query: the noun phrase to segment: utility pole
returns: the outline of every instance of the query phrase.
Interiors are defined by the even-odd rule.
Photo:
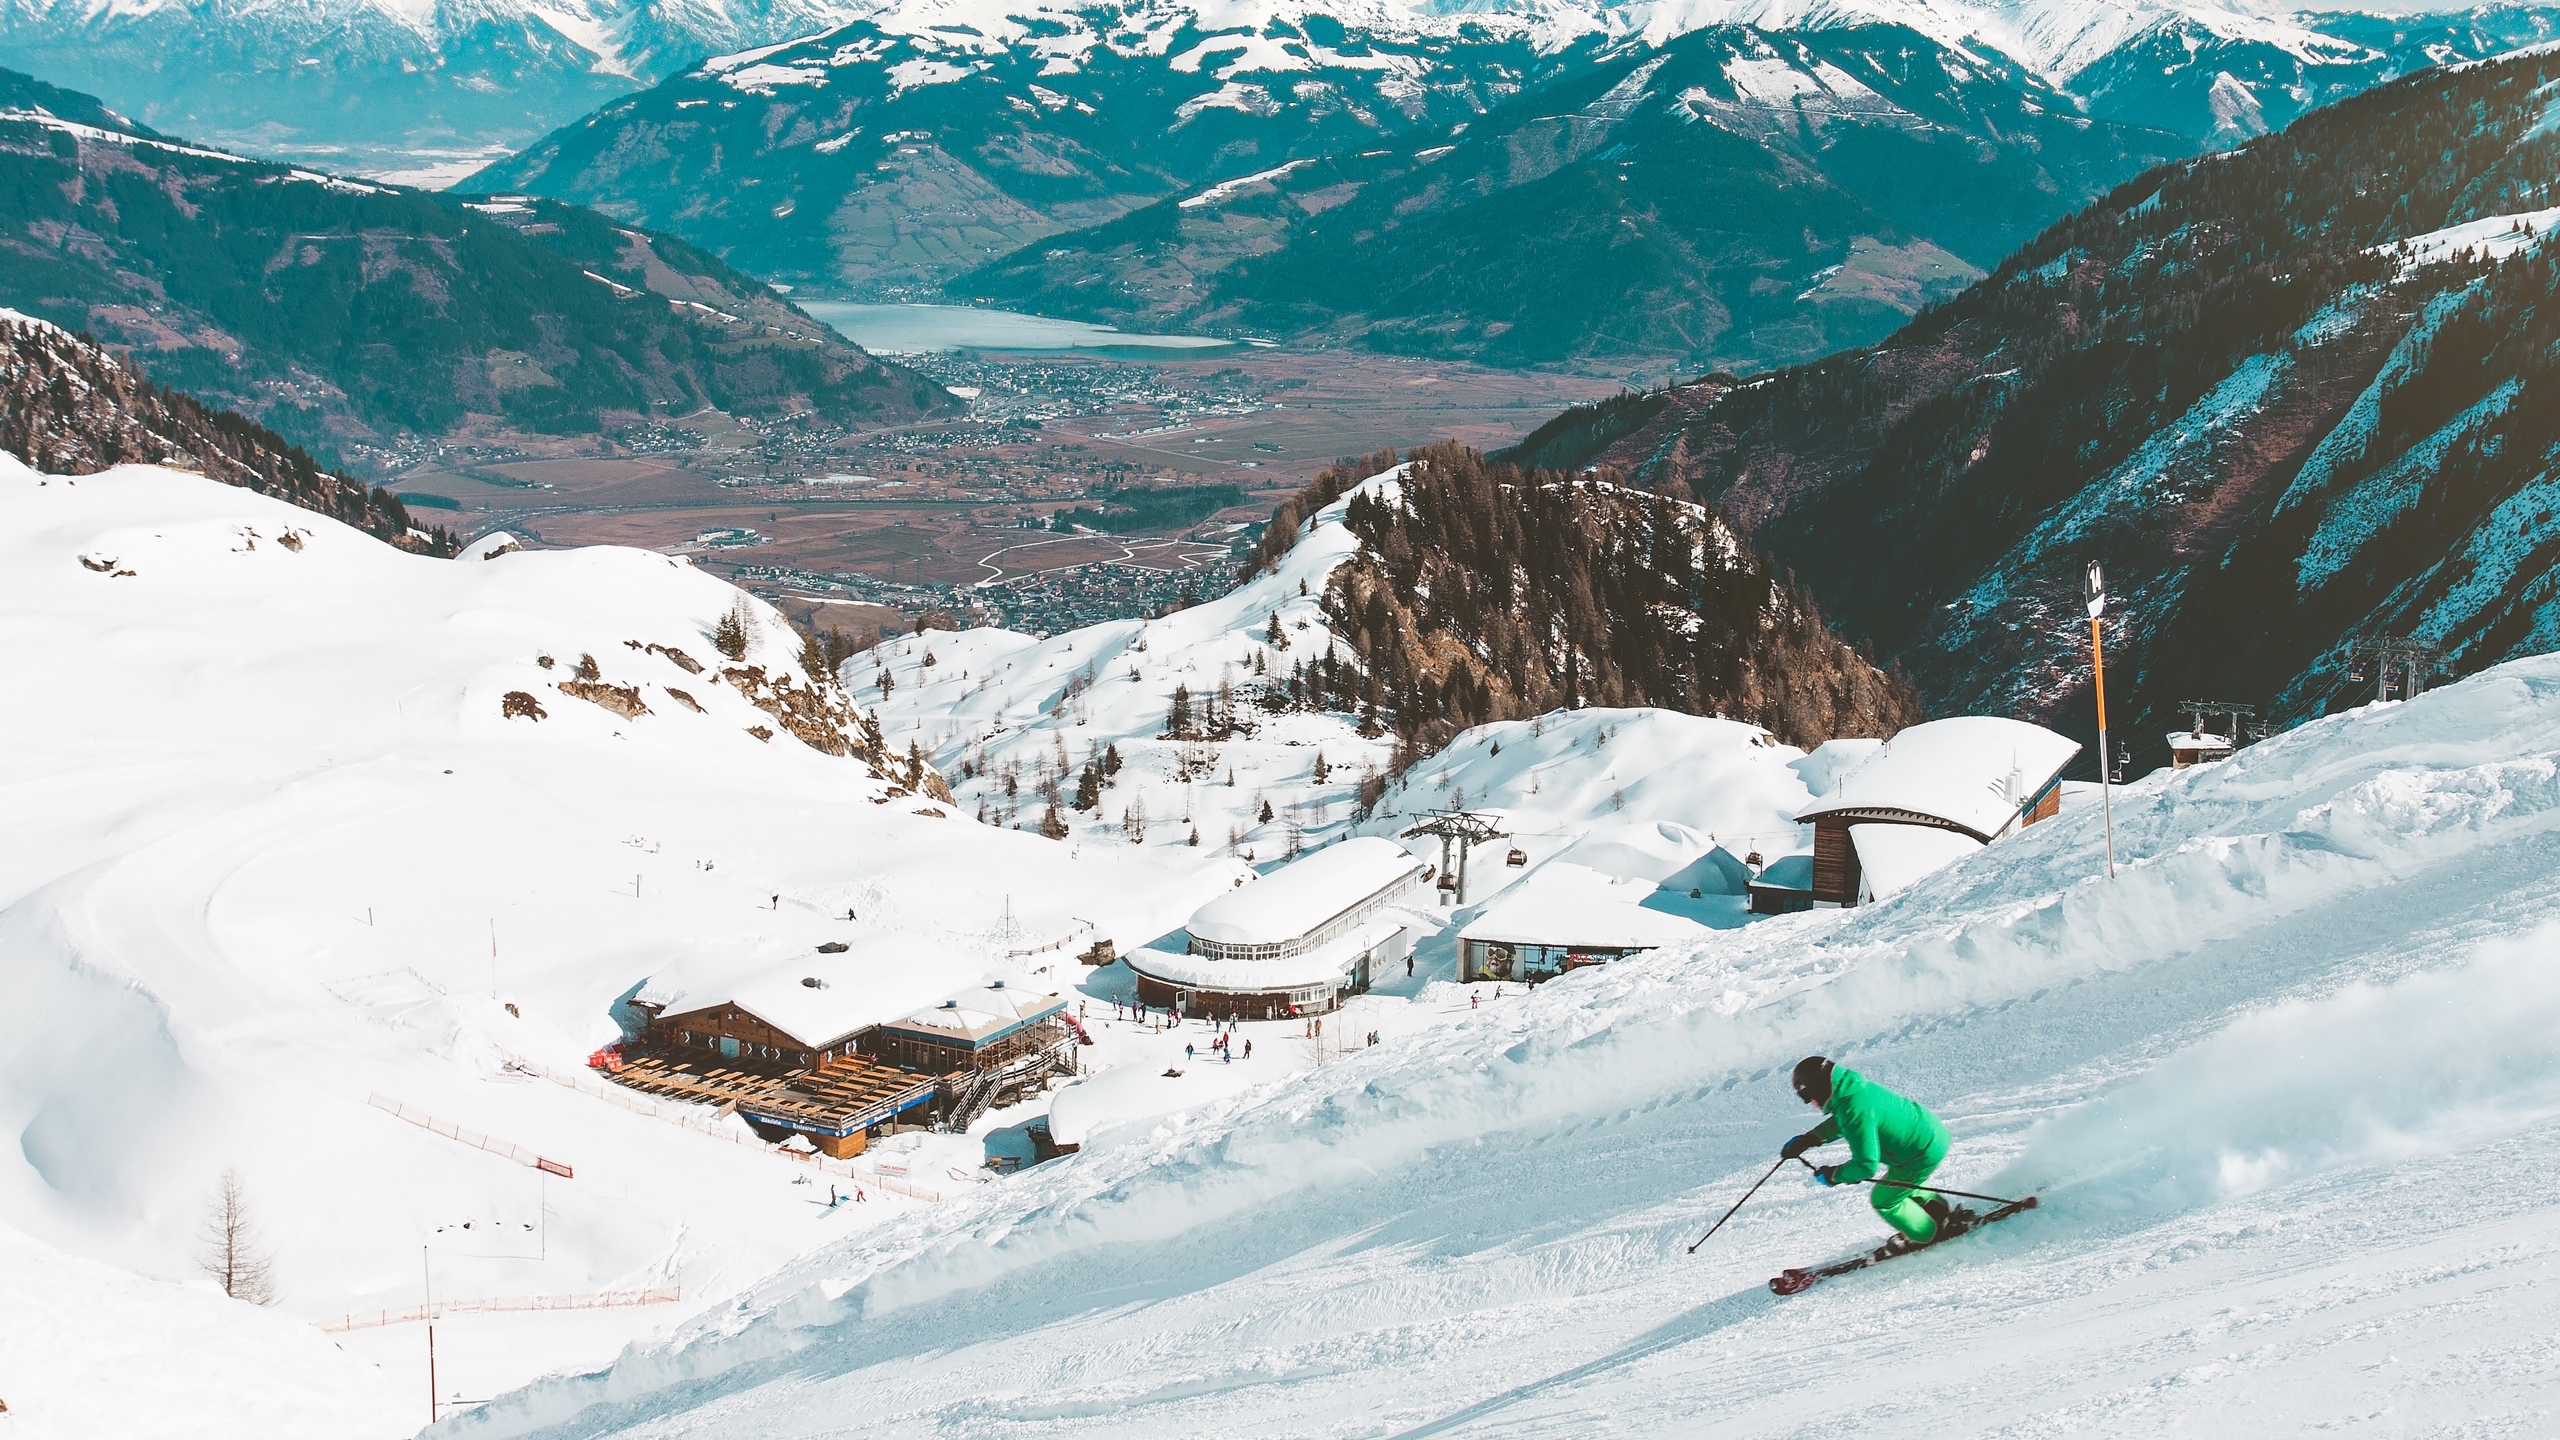
[[[2115,878],[2115,863],[2112,841],[2110,762],[2103,669],[2103,617],[2107,599],[2101,566],[2093,560],[2087,570],[2086,607],[2091,629],[2098,743],[2098,754],[2108,877]]]

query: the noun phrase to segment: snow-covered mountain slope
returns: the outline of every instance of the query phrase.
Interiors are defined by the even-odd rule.
[[[1430,808],[1497,805],[1537,830],[1540,861],[1599,821],[1613,827],[1679,822],[1702,836],[1718,830],[1768,832],[1778,852],[1794,849],[1793,806],[1808,796],[1788,764],[1803,752],[1779,743],[1763,725],[1645,708],[1563,709],[1540,720],[1475,726],[1435,757],[1427,753],[1467,722],[1463,712],[1417,710],[1404,691],[1463,693],[1479,719],[1483,693],[1499,689],[1514,714],[1559,700],[1551,665],[1599,688],[1602,659],[1576,651],[1573,661],[1466,647],[1486,637],[1451,635],[1438,612],[1398,626],[1365,616],[1344,580],[1372,575],[1376,562],[1349,521],[1357,502],[1397,502],[1419,467],[1452,460],[1436,449],[1346,489],[1305,523],[1302,537],[1267,569],[1225,596],[1154,619],[1107,622],[1041,638],[990,628],[900,636],[845,662],[840,673],[856,700],[876,713],[889,744],[917,746],[950,780],[960,805],[987,822],[1032,829],[1054,824],[1082,845],[1127,843],[1226,854],[1261,864],[1354,833],[1393,833]],[[1577,582],[1586,598],[1622,589],[1663,547],[1617,536]],[[1345,631],[1345,615],[1360,635],[1409,635],[1420,674],[1375,665]],[[1758,618],[1787,604],[1772,580],[1748,571],[1742,601],[1701,603],[1721,626],[1727,607]],[[1741,630],[1726,676],[1798,662],[1771,650],[1771,631]],[[1711,689],[1684,702],[1754,714],[1746,699]],[[1425,587],[1456,594],[1462,577],[1437,573]],[[1862,665],[1813,621],[1838,663]],[[1704,545],[1731,548],[1731,536],[1711,528]],[[1400,732],[1407,757],[1426,757],[1397,774]],[[1546,599],[1524,593],[1517,603],[1533,615]],[[1676,619],[1685,603],[1676,596],[1658,602]],[[1518,493],[1497,493],[1490,504],[1519,505]]]
[[[1292,668],[1325,656],[1351,663],[1320,603],[1330,575],[1358,549],[1342,520],[1350,495],[1314,519],[1309,534],[1277,566],[1225,596],[1152,620],[1111,621],[1042,639],[994,628],[928,632],[891,640],[846,662],[840,671],[855,700],[875,712],[890,744],[917,743],[947,777],[962,808],[994,824],[1039,829],[1053,800],[1080,849],[1171,846],[1199,856],[1220,851],[1263,863],[1349,831],[1365,779],[1380,777],[1392,758],[1394,739],[1344,712],[1270,708],[1260,698]],[[1076,809],[1079,780],[1112,749],[1120,768],[1104,777],[1096,808]],[[1170,729],[1177,690],[1183,692],[1193,720],[1183,736]],[[1363,483],[1370,494],[1395,485],[1392,472]],[[1271,638],[1275,614],[1286,648]]]
[[[1001,1204],[990,1195],[829,1248],[594,1376],[544,1383],[446,1427],[454,1435],[1371,1435],[1953,1433],[2290,1431],[2356,1423],[2405,1434],[2544,1424],[2560,1272],[2551,1181],[2560,1171],[2560,989],[2545,963],[2560,882],[2560,659],[2520,660],[2417,700],[2321,719],[2222,762],[2119,793],[2110,882],[2095,810],[2075,807],[1876,906],[1787,917],[1561,979],[1130,1143],[1041,1168]],[[2041,1194],[2039,1211],[1937,1251],[1779,1301],[1765,1277],[1874,1243],[1882,1231],[1858,1196],[1778,1176],[1704,1249],[1688,1248],[1811,1118],[1786,1090],[1788,1064],[1822,1051],[1935,1107],[1957,1137],[1942,1179],[1968,1191]]]
[[[2211,162],[2167,167],[2126,185],[2002,263],[1982,284],[1883,345],[1738,388],[1710,383],[1659,394],[1593,418],[1616,439],[1533,457],[1547,464],[1607,463],[1656,483],[1676,474],[1749,526],[1754,542],[1794,569],[1838,622],[1902,664],[1935,710],[2063,717],[2076,734],[2092,719],[2080,583],[2090,560],[2104,561],[2119,603],[2108,659],[2138,771],[2163,761],[2178,702],[2201,697],[2256,705],[2282,723],[2373,696],[2346,663],[2359,637],[2402,633],[2437,647],[2456,674],[2551,645],[2552,489],[2560,442],[2546,401],[2555,263],[2538,224],[2560,147],[2549,119],[2560,56],[2546,51],[2409,79],[2325,109]]]
[[[419,558],[286,502],[190,475],[132,465],[71,479],[0,460],[0,945],[0,998],[13,1038],[0,1052],[0,1224],[62,1253],[2,1247],[0,1329],[19,1333],[75,1301],[39,1287],[94,1260],[151,1278],[99,1289],[76,1323],[133,1332],[159,1310],[175,1345],[227,1302],[153,1287],[195,1286],[199,1226],[223,1170],[238,1170],[282,1293],[280,1313],[239,1319],[225,1365],[169,1370],[203,1387],[188,1418],[161,1425],[127,1405],[124,1346],[55,1348],[64,1369],[13,1422],[37,1434],[351,1435],[424,1422],[423,1336],[411,1325],[268,1343],[290,1325],[418,1302],[427,1267],[439,1302],[579,1296],[673,1284],[698,1301],[742,1285],[808,1245],[908,1204],[892,1194],[831,1211],[809,1201],[845,1179],[776,1157],[732,1123],[688,1128],[552,1081],[623,1032],[622,998],[670,974],[712,989],[789,964],[826,942],[895,941],[960,987],[987,965],[1096,925],[1134,940],[1162,932],[1228,881],[1127,847],[1070,848],[974,824],[801,667],[802,645],[770,610],[677,559],[626,549],[500,553],[487,561]],[[443,1325],[445,1388],[474,1399],[569,1361],[590,1364],[683,1311],[665,1306],[466,1319]],[[567,1164],[565,1179],[396,1118],[385,1103]],[[360,1428],[345,1420],[383,1364],[404,1407]],[[714,647],[720,620],[742,604],[749,634],[734,661]],[[1063,950],[1010,961],[1063,976]],[[288,1384],[314,1398],[280,1417]],[[13,1411],[41,1387],[8,1382]]]
[[[1734,24],[1790,32],[1874,25],[1906,26],[1942,45],[2003,54],[2061,84],[2092,71],[2119,107],[2173,116],[2181,133],[2210,134],[2210,86],[2227,72],[2270,114],[2290,114],[2310,91],[2328,98],[2429,62],[2481,54],[2473,40],[2514,44],[2516,6],[2487,5],[2452,21],[2395,17],[2370,25],[2243,0],[1507,0],[1452,4],[1383,0],[1257,0],[1172,4],[1051,0],[619,0],[291,0],[287,2],[9,0],[0,6],[0,61],[97,94],[147,122],[253,152],[440,185],[700,59],[798,39],[857,22],[898,55],[902,87],[1019,60],[1073,74],[1111,53],[1150,59],[1160,81],[1217,55],[1327,80],[1358,100],[1395,105],[1470,71],[1492,84],[1525,82],[1552,59],[1632,40],[1655,46],[1698,29]],[[1388,89],[1373,94],[1354,71],[1392,53]],[[1291,108],[1290,88],[1263,85],[1270,105]]]
[[[1516,96],[1429,133],[1361,139],[1353,153],[1256,152],[1255,166],[1297,168],[1200,191],[1070,235],[1050,237],[946,282],[949,293],[1150,329],[1243,330],[1519,364],[1607,354],[1656,357],[1692,374],[1809,359],[1887,332],[1934,300],[1948,297],[2074,202],[2187,147],[2167,135],[2078,117],[2070,98],[1996,52],[1944,45],[1904,27],[1831,28],[1791,35],[1724,25],[1582,58]]]
[[[77,0],[8,0],[0,6],[0,62],[97,94],[144,122],[254,153],[326,164],[337,171],[442,185],[562,123],[709,54],[789,38],[841,23],[859,8],[829,0],[452,0],[429,4],[406,0],[215,0],[90,4]]]

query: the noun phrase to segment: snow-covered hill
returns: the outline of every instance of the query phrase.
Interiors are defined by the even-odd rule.
[[[1038,829],[1053,798],[1079,847],[1171,847],[1265,863],[1349,832],[1364,780],[1384,775],[1394,740],[1339,712],[1269,709],[1261,698],[1295,666],[1332,654],[1350,664],[1321,606],[1326,580],[1358,547],[1343,523],[1348,494],[1311,521],[1308,535],[1274,568],[1224,596],[1158,619],[1105,622],[1042,639],[994,628],[928,632],[891,640],[846,662],[841,672],[856,701],[874,710],[891,744],[917,743],[947,777],[962,808],[995,824]],[[1094,809],[1075,809],[1079,778],[1109,750],[1118,755]],[[1169,730],[1177,689],[1186,694],[1194,725],[1184,737]],[[1393,472],[1363,483],[1371,494],[1395,485]],[[1274,615],[1287,646],[1272,639]]]
[[[656,978],[715,987],[789,963],[824,942],[892,939],[952,978],[1095,924],[1127,934],[1158,934],[1227,881],[1128,847],[1070,848],[974,824],[800,669],[801,646],[773,613],[679,559],[617,548],[441,560],[405,554],[312,511],[197,476],[134,466],[68,479],[0,459],[0,999],[12,1034],[0,1062],[0,1335],[12,1367],[7,1421],[25,1434],[349,1435],[399,1433],[425,1420],[424,1336],[398,1324],[319,1339],[306,1324],[418,1301],[430,1273],[439,1303],[681,1286],[690,1303],[742,1286],[797,1251],[908,1204],[891,1194],[827,1211],[824,1175],[747,1143],[735,1123],[691,1129],[540,1077],[582,1075],[587,1054],[622,1033],[620,1000]],[[485,1315],[442,1324],[442,1395],[476,1399],[563,1363],[593,1363],[685,1308],[661,1305],[558,1316]],[[238,1170],[283,1295],[277,1313],[232,1316],[195,1267],[200,1225],[224,1169]],[[386,1103],[568,1164],[562,1179],[394,1117]],[[132,1353],[155,1333],[191,1356],[131,1382]],[[714,649],[719,621],[743,602],[749,635],[736,661]],[[1011,961],[1064,980],[1061,951]],[[88,1280],[94,1261],[146,1278]]]
[[[2560,870],[2560,658],[2520,660],[2417,700],[2325,718],[2216,764],[2119,793],[2110,882],[2096,813],[2070,810],[1874,907],[1791,916],[1556,981],[1128,1144],[1043,1167],[1001,1202],[989,1195],[831,1247],[594,1377],[539,1385],[447,1428],[462,1435],[1352,1435],[2288,1432],[2351,1424],[2394,1435],[2547,1427],[2560,1265],[2551,1182],[2560,1172],[2560,990],[2547,963]],[[1784,1086],[1789,1062],[1821,1050],[1938,1108],[1957,1135],[1945,1182],[1989,1194],[2040,1193],[2041,1210],[1943,1250],[1779,1301],[1765,1277],[1873,1242],[1881,1231],[1858,1198],[1779,1176],[1704,1250],[1686,1250],[1809,1119]]]

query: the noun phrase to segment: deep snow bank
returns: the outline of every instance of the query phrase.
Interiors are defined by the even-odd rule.
[[[2560,894],[2560,659],[2514,663],[2408,703],[2328,718],[2186,775],[2159,777],[2118,796],[2119,878],[2103,879],[2097,815],[2069,811],[1865,910],[1796,915],[1571,977],[1108,1151],[1040,1169],[1007,1200],[955,1206],[798,1261],[736,1302],[591,1378],[543,1383],[453,1427],[467,1434],[1064,1434],[1666,1433],[1815,1433],[1930,1421],[1941,1432],[2293,1427],[2403,1413],[2392,1434],[2469,1417],[2526,1427],[2549,1410],[2547,1335],[2560,1307],[2552,1183],[2560,1181],[2559,1052],[2531,1042],[2550,999],[2516,959]],[[1684,1248],[1809,1117],[1783,1090],[1784,1065],[1818,1049],[1930,1100],[1959,1134],[1951,1185],[2045,1184],[2048,1207],[1995,1233],[1778,1306],[1760,1281],[1876,1236],[1862,1205],[1784,1178],[1694,1259]],[[2459,1124],[2501,1183],[2454,1184],[2433,1137]],[[2458,1260],[2453,1245],[2495,1254],[2512,1283]]]

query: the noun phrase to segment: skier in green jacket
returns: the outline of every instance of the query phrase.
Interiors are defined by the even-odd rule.
[[[1927,1108],[1821,1056],[1811,1056],[1795,1065],[1791,1080],[1799,1098],[1826,1111],[1826,1119],[1813,1129],[1787,1141],[1781,1159],[1795,1159],[1809,1149],[1838,1140],[1847,1142],[1851,1154],[1847,1163],[1817,1168],[1816,1177],[1827,1185],[1855,1184],[1879,1176],[1868,1197],[1874,1210],[1912,1247],[1922,1246],[1961,1230],[1972,1217],[1922,1186],[1943,1160],[1951,1138],[1945,1126]]]

